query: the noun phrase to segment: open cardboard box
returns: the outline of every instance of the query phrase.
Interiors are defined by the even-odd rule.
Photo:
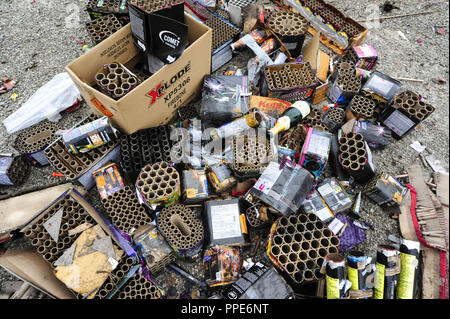
[[[8,250],[4,254],[0,256],[0,265],[8,271],[19,278],[29,283],[34,287],[54,298],[75,298],[75,294],[56,278],[53,272],[53,268],[51,264],[43,259],[43,257],[32,247],[24,249]],[[75,187],[66,187],[51,203],[45,206],[37,215],[35,212],[21,230],[23,233],[29,227],[38,221],[49,208],[55,205],[60,201],[68,194],[72,197],[72,199],[80,204],[84,209],[97,223],[108,236],[129,256],[134,256],[136,253],[128,241],[123,238],[110,221],[109,221],[96,211],[94,207],[80,194]],[[33,211],[32,206],[27,205],[29,211]]]
[[[176,114],[178,107],[186,104],[200,94],[204,76],[210,73],[211,63],[212,29],[186,14],[185,21],[189,29],[188,39],[189,44],[179,59],[171,64],[167,64],[128,93],[117,101],[94,88],[94,78],[96,73],[106,64],[117,62],[124,64],[127,68],[132,67],[139,62],[138,56],[142,53],[133,41],[130,23],[65,67],[72,79],[89,106],[98,114],[102,114],[111,118],[113,125],[126,134],[130,134],[142,129],[167,124]]]

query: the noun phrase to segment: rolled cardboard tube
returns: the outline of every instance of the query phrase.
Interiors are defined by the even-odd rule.
[[[306,269],[303,273],[303,278],[307,281],[309,281],[313,280],[314,276],[312,271],[310,269]]]

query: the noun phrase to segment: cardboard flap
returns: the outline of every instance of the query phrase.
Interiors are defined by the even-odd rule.
[[[0,257],[0,265],[6,270],[17,277],[27,282],[37,289],[47,294],[52,297],[62,299],[75,299],[75,297],[65,285],[54,276],[50,264],[45,261],[31,246],[27,248],[11,250],[9,250]]]
[[[0,234],[6,233],[21,228],[40,213],[44,209],[59,197],[64,192],[74,187],[73,183],[68,183],[60,185],[52,187],[10,198],[0,201]]]
[[[304,47],[302,51],[303,59],[304,62],[309,62],[312,69],[316,70],[316,77],[323,82],[326,82],[328,73],[329,67],[330,56],[324,52],[319,49],[320,39],[320,34],[318,31],[313,37],[309,39],[309,40]]]
[[[312,69],[317,70],[317,57],[319,49],[319,44],[320,34],[318,31],[304,46],[302,52],[303,58],[303,62],[309,62],[311,66]]]

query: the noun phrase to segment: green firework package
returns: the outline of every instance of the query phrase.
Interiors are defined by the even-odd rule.
[[[284,215],[291,215],[296,213],[302,204],[306,197],[313,187],[315,180],[313,175],[308,171],[297,164],[289,160],[284,160],[281,164],[272,161],[263,172],[256,183],[246,194],[246,198],[251,200],[251,197],[255,197],[269,205]]]
[[[103,145],[113,140],[117,137],[117,130],[111,126],[107,117],[103,117],[99,119],[84,125],[65,132],[62,135],[63,142],[72,154],[84,153]]]

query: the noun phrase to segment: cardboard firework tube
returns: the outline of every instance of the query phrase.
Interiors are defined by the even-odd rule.
[[[119,84],[119,78],[117,74],[111,72],[107,75],[107,79],[112,83],[116,84],[117,87]]]
[[[345,257],[340,254],[328,254],[326,257],[326,277],[327,295],[327,299],[340,299],[344,297],[344,287],[340,288],[340,284],[342,280],[345,280]]]
[[[397,259],[398,255],[398,251],[393,246],[387,245],[378,245],[377,251],[376,262],[377,275],[384,278],[384,280],[378,279],[380,284],[375,285],[374,295],[374,299],[394,299],[394,295],[396,287],[397,277],[397,273],[391,271],[398,267],[399,260]]]
[[[417,299],[417,294],[419,278],[419,263],[420,243],[421,242],[403,239],[402,238],[400,246],[400,254],[401,270],[398,279],[396,295],[396,299]]]
[[[365,278],[364,273],[365,275],[365,270],[366,262],[368,257],[364,255],[364,253],[360,251],[350,251],[347,256],[347,268],[348,278],[352,283],[351,290],[366,290]]]

